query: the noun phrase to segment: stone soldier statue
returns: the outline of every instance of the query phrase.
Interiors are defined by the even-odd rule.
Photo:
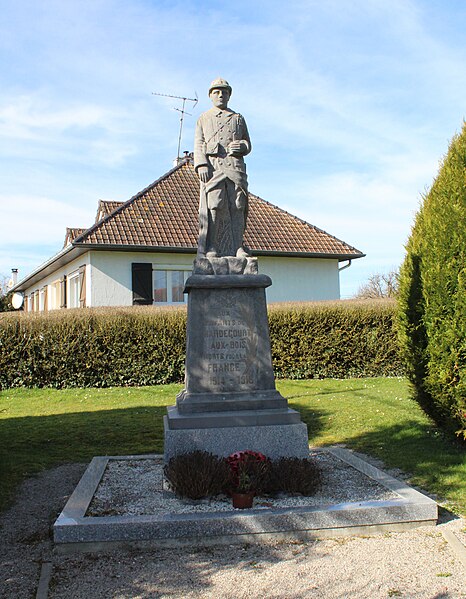
[[[200,223],[198,255],[210,257],[225,256],[247,257],[249,254],[243,245],[243,237],[246,224],[248,205],[248,194],[246,169],[243,157],[251,151],[251,144],[245,120],[241,115],[228,108],[228,103],[233,89],[225,79],[215,79],[211,85],[208,94],[214,106],[199,117],[196,128],[194,148],[194,166],[200,180]]]

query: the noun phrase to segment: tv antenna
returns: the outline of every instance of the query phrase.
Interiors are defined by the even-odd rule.
[[[186,111],[185,108],[186,102],[193,102],[193,109],[198,104],[198,99],[197,92],[195,92],[195,98],[184,97],[162,93],[152,92],[152,95],[154,95],[182,100],[182,105],[181,109],[174,107],[173,109],[181,113],[180,122],[180,127],[178,141],[177,156],[176,161],[179,162],[180,158],[180,149],[182,136],[182,132],[184,119],[185,114],[192,116],[192,114]]]

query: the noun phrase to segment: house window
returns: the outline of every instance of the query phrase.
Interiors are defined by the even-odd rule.
[[[184,302],[184,296],[183,292],[185,279],[183,271],[171,271],[171,278],[172,300],[174,302]]]
[[[186,300],[183,290],[185,281],[189,277],[191,273],[190,271],[176,270],[153,270],[154,304],[163,303],[184,303]]]
[[[45,286],[40,290],[39,299],[39,310],[42,311],[46,311],[47,309],[47,287]]]
[[[76,308],[80,306],[80,293],[79,274],[79,270],[69,275],[68,280],[69,305],[70,308]]]
[[[167,275],[167,271],[159,270],[153,271],[154,299],[154,303],[162,303],[167,302]]]
[[[59,309],[61,306],[60,282],[60,281],[61,280],[57,280],[52,283],[50,287],[50,293],[51,297],[50,304],[50,309],[54,310],[55,309]]]

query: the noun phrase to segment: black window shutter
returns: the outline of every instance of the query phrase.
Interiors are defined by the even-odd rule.
[[[152,290],[152,263],[132,263],[132,281],[133,301],[133,305],[150,305],[153,303]]]

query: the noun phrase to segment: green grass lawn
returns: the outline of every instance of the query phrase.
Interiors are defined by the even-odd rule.
[[[24,477],[65,462],[88,462],[94,455],[118,455],[163,452],[163,416],[168,405],[173,404],[181,385],[166,385],[156,387],[130,388],[53,390],[49,389],[15,389],[0,392],[0,509],[8,504],[18,484]],[[439,432],[410,397],[408,383],[403,379],[374,379],[278,381],[276,386],[289,400],[291,407],[298,409],[308,426],[310,443],[317,446],[341,444],[381,459],[389,466],[396,466],[412,475],[412,482],[444,499],[446,507],[466,515],[466,452]]]

